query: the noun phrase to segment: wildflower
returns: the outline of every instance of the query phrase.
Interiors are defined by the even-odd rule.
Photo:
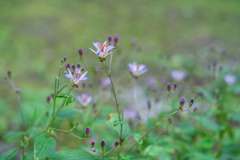
[[[169,82],[167,85],[167,94],[169,95],[171,92],[171,86]]]
[[[7,71],[8,78],[11,78],[11,71],[9,71],[11,70]]]
[[[178,110],[182,110],[183,106],[185,103],[185,98],[183,98],[185,97],[181,98],[179,102],[179,106]]]
[[[133,77],[138,78],[138,76],[148,71],[148,70],[144,64],[138,64],[135,62],[131,63],[133,64],[129,63],[128,62],[128,66],[130,70],[130,75],[131,73]]]
[[[193,107],[192,106],[194,102],[194,99],[191,99],[189,103],[189,107]]]
[[[112,38],[110,34],[108,38],[108,43],[110,44],[112,42]]]
[[[174,83],[173,88],[174,92],[175,91],[177,87],[177,83]]]
[[[111,80],[107,77],[105,77],[101,79],[100,82],[101,86],[104,88],[108,87],[111,83]]]
[[[232,85],[233,84],[237,81],[237,77],[236,76],[231,74],[228,74],[224,76],[224,80],[228,85]]]
[[[68,62],[66,65],[66,69],[70,69],[70,64]]]
[[[91,148],[94,148],[95,144],[95,142],[91,142]]]
[[[52,97],[48,96],[47,99],[47,103],[50,103],[50,98]]]
[[[20,89],[16,89],[16,92],[17,94],[20,93]]]
[[[86,107],[90,102],[91,104],[92,98],[93,97],[86,94],[86,93],[83,93],[79,96],[78,94],[76,97],[79,103],[84,107]]]
[[[105,142],[106,141],[102,140],[101,145],[101,149],[104,150],[105,148]]]
[[[69,68],[67,68],[68,72],[69,73],[65,75],[64,78],[70,78],[73,83],[73,87],[74,86],[78,87],[78,83],[83,80],[88,80],[86,81],[90,80],[86,77],[85,76],[88,72],[87,70],[86,72],[82,74],[82,72],[78,69],[80,68],[76,68],[75,73],[74,71],[73,75]]]
[[[117,45],[119,38],[117,34],[116,34],[113,39],[114,45],[114,46],[118,46]]]
[[[63,59],[64,63],[67,59],[65,56]]]
[[[83,58],[83,52],[81,48],[78,50],[78,51],[80,58]]]
[[[88,138],[90,135],[90,128],[88,126],[85,131],[85,136]]]
[[[116,141],[115,144],[115,148],[116,148],[120,145],[119,141]]]
[[[183,80],[186,76],[186,72],[178,70],[172,70],[171,73],[172,78],[176,81],[178,82]]]
[[[139,116],[138,112],[130,109],[124,109],[124,119],[127,120],[132,120],[138,118]]]
[[[115,48],[115,46],[107,44],[107,41],[106,41],[102,44],[98,42],[93,42],[93,45],[96,47],[97,51],[95,51],[89,47],[89,49],[99,56],[100,61],[102,61],[106,60],[106,56],[113,53],[114,52],[108,52],[111,50],[114,48]]]

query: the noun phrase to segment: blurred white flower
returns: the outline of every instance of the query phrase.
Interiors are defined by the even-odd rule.
[[[127,120],[133,120],[138,118],[139,116],[138,112],[130,109],[124,109],[124,119]]]
[[[85,76],[88,72],[87,70],[83,75],[79,68],[76,68],[75,72],[72,76],[72,73],[70,69],[68,68],[67,67],[68,72],[69,73],[65,75],[64,78],[70,78],[72,80],[73,84],[73,86],[74,86],[78,87],[78,83],[83,80],[88,80],[86,81],[90,80],[86,77]]]
[[[79,103],[84,107],[86,107],[90,102],[91,104],[92,98],[91,94],[90,96],[85,93],[80,94],[82,95],[77,95],[76,97]]]
[[[107,44],[107,41],[106,41],[102,44],[98,42],[93,42],[93,44],[96,48],[97,50],[95,51],[89,47],[89,49],[99,56],[100,61],[107,60],[104,58],[108,55],[114,53],[112,52],[108,52],[111,50],[114,48],[115,48],[115,46]]]
[[[105,77],[101,79],[100,82],[101,86],[104,88],[108,87],[111,83],[111,80],[107,77]]]
[[[155,85],[156,81],[156,78],[153,76],[149,77],[146,78],[146,83],[147,87],[153,89]]]
[[[138,64],[135,62],[131,63],[133,64],[129,63],[128,62],[128,66],[131,74],[136,78],[142,74],[148,71],[148,68],[146,68],[146,65],[142,64]]]
[[[237,81],[237,77],[236,76],[231,74],[228,74],[224,76],[224,80],[228,85],[232,85],[233,84]]]
[[[179,70],[172,70],[171,73],[172,78],[176,81],[179,82],[183,80],[186,76],[187,75],[186,72]]]

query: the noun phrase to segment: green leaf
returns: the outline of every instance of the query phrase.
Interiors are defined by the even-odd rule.
[[[141,138],[143,137],[140,134],[136,134],[134,135],[134,138],[136,142],[139,141],[138,144],[142,144],[143,143],[143,140]],[[141,139],[141,140],[140,140]],[[140,141],[139,140],[140,140]]]
[[[117,120],[115,121],[114,122],[114,126],[121,125],[122,124],[126,124],[124,123],[126,122]]]
[[[124,153],[120,153],[121,158],[125,160],[130,160],[130,158],[129,157],[124,155]]]
[[[47,136],[42,136],[38,138],[34,141],[34,159],[37,158],[35,159],[39,159],[49,156],[51,154],[52,154],[56,147],[56,142],[54,138],[53,137],[47,138]]]
[[[110,113],[108,118],[107,123],[112,130],[120,137],[121,125],[114,126],[114,122],[117,121],[119,121],[118,116],[118,114],[116,113]],[[122,136],[123,140],[126,140],[128,137],[130,133],[130,128],[128,124],[125,120],[121,121],[125,123],[122,124]]]
[[[80,112],[78,109],[70,108],[63,108],[58,114],[56,117],[62,119],[67,119],[71,118],[76,114]]]
[[[88,152],[77,149],[68,149],[64,150],[60,150],[56,151],[47,158],[50,160],[93,160],[94,158],[94,156]]]
[[[3,154],[0,155],[0,160],[6,160],[6,158],[16,149],[12,149],[8,151],[3,153]],[[13,153],[8,159],[9,160],[15,160],[15,158],[17,154],[17,152]]]
[[[161,125],[161,122],[156,122],[156,125]]]
[[[56,97],[61,98],[66,98],[66,103],[65,101],[66,105],[66,106],[71,103],[75,101],[75,98],[68,94],[62,94],[60,93],[56,95]]]
[[[19,136],[23,134],[26,135],[27,133],[26,132],[16,131],[11,131],[9,132],[2,138],[6,139],[6,138]]]

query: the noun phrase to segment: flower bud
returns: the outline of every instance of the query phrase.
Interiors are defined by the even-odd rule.
[[[117,45],[119,38],[117,34],[116,34],[113,39],[114,45],[114,46],[118,46]]]
[[[189,107],[193,107],[192,106],[194,102],[194,99],[191,99],[189,103]]]
[[[175,91],[177,87],[177,83],[174,83],[173,88],[174,92]]]
[[[66,55],[63,59],[64,61],[65,62],[67,58],[66,59]]]
[[[72,64],[72,69],[75,71],[76,68],[74,64]]]
[[[20,93],[20,89],[16,89],[16,92],[17,94]]]
[[[169,82],[167,85],[167,94],[170,94],[171,92],[171,86]]]
[[[51,97],[54,98],[54,94],[51,94]]]
[[[78,52],[80,57],[82,58],[83,56],[83,52],[81,48],[78,50]]]
[[[87,127],[85,132],[85,136],[88,138],[90,135],[90,129],[91,128]]]
[[[63,61],[65,60],[61,59],[61,63],[65,62]]]
[[[49,95],[47,98],[47,103],[51,103],[50,102],[51,97]]]
[[[101,145],[101,149],[104,150],[105,148],[105,142],[106,141],[102,140]]]
[[[117,148],[120,144],[117,140],[115,143],[115,148]]]
[[[185,103],[185,98],[183,98],[185,97],[181,98],[179,102],[179,106],[178,110],[182,110],[183,106]]]
[[[151,103],[149,99],[147,102],[148,110],[152,109],[151,108]]]
[[[197,109],[197,107],[196,107],[193,109],[194,113]]]
[[[96,149],[92,148],[92,151],[95,152],[96,152]]]
[[[219,98],[219,94],[217,94],[216,97],[217,101]]]
[[[77,65],[77,68],[81,68],[79,67],[81,66],[79,62]]]
[[[94,148],[95,144],[95,142],[91,142],[91,148]]]
[[[112,38],[110,34],[108,38],[108,43],[110,44],[112,42]]]
[[[84,71],[84,68],[80,69],[83,71]]]
[[[9,71],[11,70],[7,71],[8,78],[11,78],[11,71]]]
[[[68,62],[66,65],[66,69],[70,69],[70,64]]]
[[[172,123],[172,119],[170,118],[168,118],[168,122],[171,123]]]
[[[203,93],[201,92],[199,92],[198,95],[199,96],[202,98],[203,98]]]

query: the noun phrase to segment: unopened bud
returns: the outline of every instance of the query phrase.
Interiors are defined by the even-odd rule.
[[[84,71],[84,68],[80,69],[83,71]]]
[[[66,55],[63,59],[64,61],[65,62],[67,58],[66,59]]]
[[[54,98],[54,94],[51,94],[51,97]]]
[[[70,69],[70,64],[68,62],[66,65],[66,69]]]
[[[171,123],[172,123],[172,119],[170,118],[168,118],[168,122]]]
[[[178,110],[182,110],[183,106],[185,103],[185,98],[184,97],[180,99],[179,102],[179,106]]]
[[[95,144],[95,142],[91,142],[91,148],[94,148]]]
[[[219,98],[219,94],[217,94],[216,97],[217,101]]]
[[[49,95],[47,98],[47,103],[51,103],[50,102],[51,97]]]
[[[169,82],[167,85],[167,94],[170,94],[171,92],[171,86]]]
[[[9,71],[11,70],[7,71],[8,78],[11,78],[11,71]]]
[[[83,52],[81,48],[78,50],[78,52],[80,57],[82,58],[83,56]]]
[[[65,60],[61,59],[61,63],[65,62],[63,61]]]
[[[194,102],[194,99],[191,99],[189,103],[189,107],[193,107],[192,106]]]
[[[119,38],[117,34],[116,34],[113,39],[114,45],[114,46],[118,46],[117,45]]]
[[[102,140],[101,145],[101,149],[104,150],[105,148],[105,142],[106,141]]]
[[[202,98],[203,98],[203,93],[201,92],[199,92],[198,95],[199,96]]]
[[[197,109],[197,107],[196,107],[193,109],[194,113]]]
[[[16,92],[17,94],[20,93],[20,89],[16,89]]]
[[[96,149],[92,148],[92,151],[95,152],[96,152]]]
[[[75,72],[76,67],[73,63],[72,68]]]
[[[117,141],[115,143],[115,148],[117,148],[118,147],[120,143]]]
[[[147,102],[148,110],[152,109],[151,108],[151,103],[149,99]]]
[[[77,65],[77,68],[81,68],[79,67],[81,66],[79,62]]]
[[[108,43],[110,44],[112,42],[112,38],[110,34],[108,38]]]
[[[177,83],[174,83],[173,88],[174,92],[175,91],[177,87]]]
[[[90,129],[91,128],[87,127],[85,132],[85,136],[88,138],[90,135]]]

